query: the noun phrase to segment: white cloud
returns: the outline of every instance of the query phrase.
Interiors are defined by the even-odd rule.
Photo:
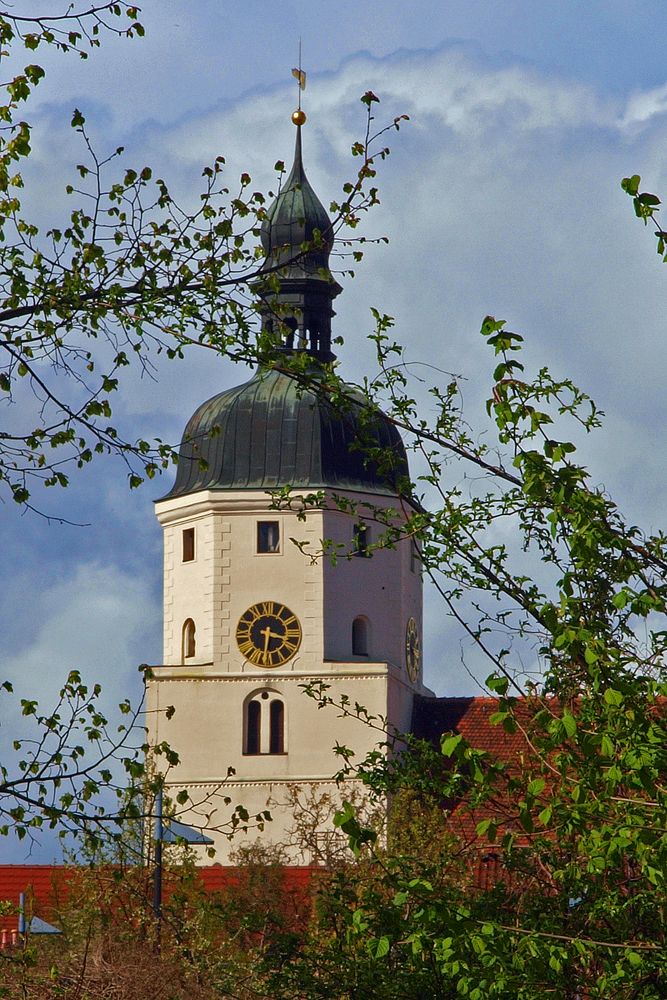
[[[117,705],[126,698],[137,708],[142,698],[142,683],[137,668],[141,661],[160,659],[161,611],[147,581],[134,574],[95,562],[88,562],[45,582],[26,572],[21,579],[20,601],[30,605],[30,616],[22,615],[23,634],[11,656],[4,657],[1,680],[10,680],[15,693],[2,695],[2,725],[0,729],[0,752],[11,777],[17,753],[10,747],[13,740],[33,739],[41,733],[38,723],[21,715],[20,698],[38,699],[38,714],[48,714],[56,705],[59,692],[71,670],[77,670],[90,690],[97,682],[103,687],[97,705],[111,722],[110,732],[128,717],[118,714]],[[51,834],[45,833],[33,841],[17,842],[10,838],[2,846],[4,859],[18,864],[26,860],[47,862],[61,853]]]
[[[142,696],[137,666],[152,652],[155,656],[161,611],[145,580],[111,565],[90,562],[77,565],[71,574],[43,582],[36,578],[24,579],[21,600],[30,602],[33,630],[25,634],[3,669],[3,678],[13,682],[17,697],[37,697],[46,709],[54,699],[71,669],[79,671],[85,682],[103,684],[105,706],[111,706],[130,694],[135,702]],[[122,525],[114,525],[121,543]],[[125,544],[132,545],[131,539],[125,538]]]
[[[655,116],[664,115],[667,111],[667,84],[659,87],[633,94],[628,99],[624,115],[621,120],[622,126],[644,125]]]
[[[652,251],[651,234],[638,224],[618,181],[632,171],[647,176],[658,193],[667,193],[664,158],[667,85],[622,99],[509,59],[487,61],[473,46],[456,44],[425,52],[403,52],[381,59],[362,54],[349,58],[338,71],[311,76],[304,99],[309,118],[304,137],[307,173],[325,204],[339,193],[342,181],[356,168],[348,147],[364,128],[360,94],[371,88],[383,98],[375,112],[378,124],[404,112],[412,118],[399,135],[389,133],[392,155],[378,170],[382,206],[364,221],[364,233],[390,235],[389,249],[371,247],[355,281],[345,280],[334,328],[347,339],[340,359],[347,374],[373,370],[373,351],[365,342],[371,304],[393,315],[409,358],[463,374],[466,413],[474,423],[487,392],[492,362],[477,332],[483,315],[494,311],[527,337],[526,358],[534,366],[550,364],[558,374],[570,374],[613,415],[608,429],[585,446],[596,476],[641,513],[650,494],[652,524],[665,523],[665,472],[653,427],[665,425],[664,380],[667,352],[664,324],[667,279]],[[165,126],[166,116],[132,132],[127,160],[151,163],[178,191],[192,198],[201,167],[221,152],[228,158],[230,182],[247,168],[258,187],[271,184],[275,159],[290,159],[294,135],[289,119],[295,94],[289,83],[207,110],[208,93],[187,118]],[[199,401],[245,376],[239,369],[192,359],[166,368],[157,387],[135,381],[119,409],[137,432],[174,439]],[[129,608],[123,615],[123,569],[85,566],[80,578],[72,567],[65,587],[49,590],[54,646],[66,652],[74,623],[86,615],[77,593],[95,594],[84,574],[93,572],[111,581],[111,591],[121,598],[114,633],[117,642],[139,625]],[[427,626],[430,676],[438,691],[461,690],[458,643],[446,625],[451,649],[444,650],[439,606],[429,598]],[[90,627],[79,660],[94,663],[97,675],[108,674],[98,655],[107,656],[110,634],[100,600],[93,597]],[[49,647],[43,627],[32,648],[21,653],[22,669],[38,675]],[[122,489],[112,487],[117,520],[99,519],[98,530],[113,535],[123,532]],[[50,146],[42,137],[39,156],[46,162]],[[60,163],[68,156],[66,143],[55,147]],[[651,483],[650,491],[636,488],[641,476]],[[62,612],[72,629],[58,624]],[[146,567],[146,580],[160,568]]]

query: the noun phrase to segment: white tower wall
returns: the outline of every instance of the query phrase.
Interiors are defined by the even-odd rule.
[[[355,518],[335,510],[310,510],[304,522],[293,510],[272,511],[270,497],[259,491],[203,491],[158,502],[157,515],[164,530],[164,664],[154,667],[148,686],[149,730],[153,742],[167,741],[180,755],[180,764],[166,775],[170,789],[187,788],[193,805],[181,818],[186,822],[208,825],[216,844],[216,860],[225,863],[240,837],[230,843],[222,832],[232,807],[240,803],[252,814],[286,798],[286,785],[301,784],[336,791],[331,781],[341,764],[333,749],[337,743],[352,747],[360,759],[380,741],[381,733],[331,707],[322,709],[303,692],[303,685],[324,682],[336,703],[344,696],[402,732],[409,728],[414,690],[424,691],[420,678],[411,683],[405,664],[405,630],[408,617],[415,617],[421,634],[421,582],[407,539],[392,549],[378,549],[369,557],[350,555]],[[266,599],[286,605],[299,619],[303,636],[297,653],[279,668],[266,669],[244,660],[236,641],[236,626],[246,609]],[[294,820],[287,810],[271,806],[274,821],[261,832],[250,830],[244,839],[283,842]],[[267,729],[271,702],[276,699],[284,705],[284,744],[281,752],[269,752]],[[257,521],[278,521],[281,544],[277,553],[257,553]],[[261,752],[247,752],[248,701],[258,699],[262,716]],[[352,654],[352,621],[361,615],[368,621],[369,644],[366,656]],[[342,546],[344,555],[333,564],[327,557],[316,558],[324,538]],[[195,626],[195,656],[184,656],[183,626],[190,618]],[[354,501],[397,508],[398,500],[355,493]],[[194,527],[194,558],[183,561],[183,532]],[[369,543],[377,541],[380,529],[371,524]]]

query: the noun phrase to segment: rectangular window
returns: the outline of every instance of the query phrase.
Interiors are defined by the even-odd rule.
[[[195,560],[195,528],[188,528],[183,530],[182,535],[182,562]]]
[[[368,550],[369,540],[369,532],[368,527],[364,524],[358,524],[354,526],[353,547],[353,555],[361,557],[367,557],[371,554]]]
[[[280,534],[278,521],[261,521],[257,523],[257,553],[278,553],[280,550]]]

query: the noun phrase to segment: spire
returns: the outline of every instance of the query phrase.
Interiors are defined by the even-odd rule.
[[[271,331],[281,323],[291,330],[285,338],[285,348],[306,351],[324,361],[331,360],[335,357],[331,351],[331,320],[334,314],[331,301],[342,290],[329,271],[329,258],[333,245],[333,234],[331,220],[307,179],[302,157],[302,128],[307,116],[300,108],[291,115],[297,131],[293,166],[282,190],[270,208],[261,229],[261,240],[266,256],[261,272],[275,274],[281,287],[264,294],[261,310],[263,328]]]

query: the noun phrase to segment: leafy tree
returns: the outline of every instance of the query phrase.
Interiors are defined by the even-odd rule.
[[[31,152],[30,99],[36,87],[44,86],[45,68],[31,61],[2,86],[0,98],[0,395],[5,420],[0,435],[0,486],[18,503],[31,508],[34,484],[66,487],[71,468],[84,467],[98,454],[116,454],[126,463],[131,487],[168,465],[174,457],[169,443],[130,439],[113,422],[112,404],[131,365],[151,371],[157,353],[180,358],[186,348],[197,346],[242,362],[266,358],[276,344],[268,334],[258,343],[254,332],[257,294],[271,295],[278,286],[277,275],[258,271],[262,260],[257,238],[269,196],[253,189],[250,176],[243,172],[234,190],[224,178],[224,158],[203,169],[203,187],[194,209],[177,204],[164,180],[154,178],[150,167],[128,168],[113,176],[123,149],[100,157],[88,137],[83,112],[74,109],[70,124],[80,136],[85,159],[76,169],[77,181],[65,187],[73,207],[61,224],[44,231],[25,207],[30,197],[24,168]],[[100,707],[100,687],[89,688],[72,672],[53,710],[27,699],[20,704],[24,716],[37,724],[33,736],[16,742],[16,762],[4,758],[0,770],[0,833],[15,831],[21,838],[46,824],[64,833],[84,829],[95,841],[104,829],[120,830],[122,818],[136,816],[146,778],[140,711],[122,703],[120,719],[111,727]],[[138,7],[124,0],[86,4],[75,1],[49,14],[19,14],[0,8],[0,39],[5,57],[15,60],[52,46],[64,54],[86,58],[108,35],[143,36]],[[361,164],[336,207],[335,229],[356,228],[360,213],[376,202],[374,158],[388,154],[377,142],[385,130],[370,132],[372,95],[364,96],[369,122],[364,140],[352,148]],[[253,822],[241,807],[229,817],[232,826]],[[164,744],[156,749],[172,767],[177,756]],[[363,238],[347,235],[357,260]],[[279,181],[284,165],[275,164]]]
[[[498,439],[491,445],[486,426],[476,435],[461,407],[457,380],[430,388],[431,412],[417,406],[400,347],[391,340],[391,318],[377,314],[378,375],[356,390],[365,394],[368,422],[379,419],[380,408],[403,431],[414,452],[419,475],[401,488],[414,501],[403,518],[389,521],[385,511],[364,504],[364,519],[375,517],[383,528],[377,546],[394,545],[407,535],[418,543],[424,566],[446,609],[468,638],[475,667],[484,657],[493,669],[486,685],[497,700],[491,722],[514,749],[503,755],[447,732],[436,749],[407,737],[409,752],[396,753],[396,734],[386,735],[390,752],[359,763],[343,747],[344,773],[360,775],[374,791],[392,794],[403,788],[443,803],[450,814],[450,837],[443,837],[440,855],[423,857],[419,866],[403,847],[389,858],[349,810],[338,817],[356,851],[369,851],[376,876],[370,893],[348,877],[330,896],[329,952],[319,944],[313,954],[350,962],[355,974],[317,995],[342,997],[373,996],[562,997],[658,998],[666,993],[667,943],[664,932],[667,862],[667,745],[665,668],[667,573],[666,538],[633,525],[577,459],[578,439],[599,427],[603,416],[586,394],[568,379],[555,379],[545,367],[530,376],[519,359],[523,339],[489,316],[480,330],[494,357],[485,410]],[[326,370],[314,379],[327,396],[349,406],[350,390]],[[277,501],[313,508],[324,501],[320,494],[301,501],[285,492]],[[335,707],[341,713],[367,717],[363,709],[343,699]],[[309,688],[322,705],[333,704],[325,684]],[[311,983],[312,962],[290,970]],[[391,462],[392,456],[371,452],[373,460]],[[468,878],[461,880],[461,859],[466,859]],[[479,857],[490,863],[481,878]],[[356,513],[342,497],[340,508]],[[383,720],[367,719],[381,731]]]
[[[359,850],[370,851],[371,885],[341,881],[328,897],[333,917],[277,986],[274,996],[366,996],[569,997],[658,998],[667,993],[664,921],[667,836],[665,697],[666,538],[631,525],[577,459],[577,437],[595,430],[603,415],[571,380],[554,378],[545,367],[529,377],[519,360],[522,338],[488,316],[481,331],[494,357],[486,413],[498,437],[492,447],[471,429],[456,379],[431,386],[431,411],[418,409],[399,346],[391,338],[391,318],[377,313],[378,375],[355,390],[354,406],[363,398],[369,426],[382,408],[406,435],[420,463],[418,478],[401,489],[417,502],[405,520],[391,522],[381,510],[364,509],[384,527],[380,544],[393,545],[407,534],[419,544],[423,565],[448,610],[492,669],[488,687],[498,697],[494,725],[526,743],[520,768],[451,733],[438,749],[412,742],[409,753],[348,764],[379,792],[407,789],[458,805],[454,814],[476,832],[470,849],[494,856],[498,874],[489,887],[461,877],[461,864],[450,865],[452,842],[444,836],[442,853],[416,862],[403,847],[389,859],[348,810],[338,819]],[[8,86],[0,160],[0,212],[3,216],[0,339],[5,359],[0,388],[10,398],[25,383],[36,393],[41,419],[4,437],[2,477],[18,502],[27,503],[31,478],[65,486],[64,461],[84,466],[96,452],[118,452],[132,465],[131,484],[170,460],[168,447],[126,440],[110,425],[112,397],[131,358],[148,365],[152,349],[177,355],[192,342],[241,360],[255,353],[271,364],[273,343],[253,344],[248,284],[258,272],[255,250],[247,246],[263,217],[265,201],[243,174],[235,196],[223,185],[221,161],[206,169],[201,204],[193,215],[175,204],[165,183],[146,170],[127,171],[119,182],[104,181],[110,161],[98,158],[86,139],[84,115],[74,113],[90,158],[80,167],[82,204],[61,228],[44,233],[22,214],[20,164],[29,153],[29,127],[18,121],[17,111],[44,75],[38,67],[29,67]],[[79,50],[88,32],[63,39],[52,20],[37,21],[33,31],[17,17],[0,14],[6,45],[18,40],[29,49],[48,42]],[[302,359],[281,359],[284,369],[343,408],[351,405],[350,390],[329,366],[307,370]],[[361,145],[362,169],[342,201],[341,220],[354,224],[359,208],[377,199],[364,185],[374,172],[368,142]],[[79,14],[95,43],[106,13],[137,25],[135,8],[109,3]],[[652,218],[659,202],[640,192],[637,176],[625,186],[642,218]],[[77,380],[75,396],[63,396],[58,378],[63,365]],[[322,955],[348,970],[348,977],[326,976]],[[370,458],[390,466],[394,456],[371,453]],[[301,503],[285,494],[275,502]],[[304,507],[323,503],[315,494]]]
[[[289,825],[283,835],[283,839],[279,847],[287,864],[307,866],[322,866],[331,871],[348,863],[350,859],[348,840],[344,831],[334,825],[334,819],[343,799],[354,813],[356,820],[380,836],[386,825],[386,802],[384,796],[372,797],[360,783],[341,784],[334,794],[322,790],[315,784],[301,782],[288,784],[280,792],[280,797],[269,799],[268,804],[270,811],[279,811],[290,817]],[[232,863],[246,860],[243,847],[231,852],[230,859]]]
[[[309,919],[310,893],[308,885],[291,884],[283,868],[281,852],[248,851],[216,891],[207,891],[192,860],[182,848],[171,848],[165,867],[165,898],[159,935],[152,908],[149,870],[137,865],[78,865],[57,875],[51,908],[37,911],[55,923],[62,932],[54,941],[28,935],[21,949],[0,951],[0,998],[54,998],[72,995],[95,1000],[105,997],[141,1000],[214,1000],[219,997],[246,999],[272,996],[266,984],[275,972],[289,963],[296,953]]]
[[[49,828],[70,850],[75,837],[79,859],[85,857],[86,864],[152,862],[152,851],[143,848],[147,820],[155,817],[155,796],[178,763],[178,756],[166,741],[150,746],[146,741],[144,705],[132,706],[128,698],[119,704],[113,719],[103,706],[101,685],[87,686],[76,671],[71,671],[55,705],[45,713],[36,700],[21,698],[22,737],[14,740],[11,754],[8,747],[0,766],[0,836],[15,835],[19,840],[36,838],[37,831]],[[164,802],[165,819],[176,818],[187,808],[189,822],[232,836],[237,829],[262,829],[269,816],[267,811],[251,816],[242,805],[223,795],[230,812],[219,823],[211,824],[208,795],[197,799],[180,791],[174,800]],[[3,682],[4,694],[11,693],[11,684]],[[223,792],[224,780],[215,792]],[[167,718],[174,711],[166,708]]]
[[[174,455],[166,442],[131,439],[113,424],[112,403],[131,364],[151,371],[156,353],[180,358],[185,348],[195,345],[236,360],[255,361],[271,344],[255,344],[254,327],[261,253],[256,243],[268,196],[254,189],[247,172],[233,185],[225,178],[223,156],[204,168],[202,189],[194,208],[178,204],[163,179],[154,177],[150,167],[128,168],[112,176],[123,147],[101,157],[90,142],[83,113],[75,109],[70,124],[80,134],[85,157],[66,189],[74,205],[66,218],[46,231],[24,210],[24,165],[31,152],[31,128],[23,113],[35,88],[43,84],[44,68],[31,63],[4,85],[4,100],[0,105],[0,289],[0,393],[5,403],[21,403],[4,414],[18,414],[0,435],[0,482],[20,505],[29,503],[34,482],[66,487],[71,467],[83,467],[99,454],[116,454],[126,462],[131,487],[168,465]],[[131,37],[144,34],[136,6],[123,1],[87,5],[76,3],[51,16],[23,16],[0,10],[0,40],[7,51],[22,47],[31,52],[47,45],[85,57],[110,32]],[[371,186],[374,158],[388,152],[376,146],[383,129],[352,147],[362,163],[354,180],[345,184],[343,198],[336,208],[335,229],[357,226],[359,214],[378,200]],[[276,287],[276,276],[263,272],[264,294]],[[354,259],[361,257],[360,239],[355,239]],[[280,178],[284,165],[275,164]]]

